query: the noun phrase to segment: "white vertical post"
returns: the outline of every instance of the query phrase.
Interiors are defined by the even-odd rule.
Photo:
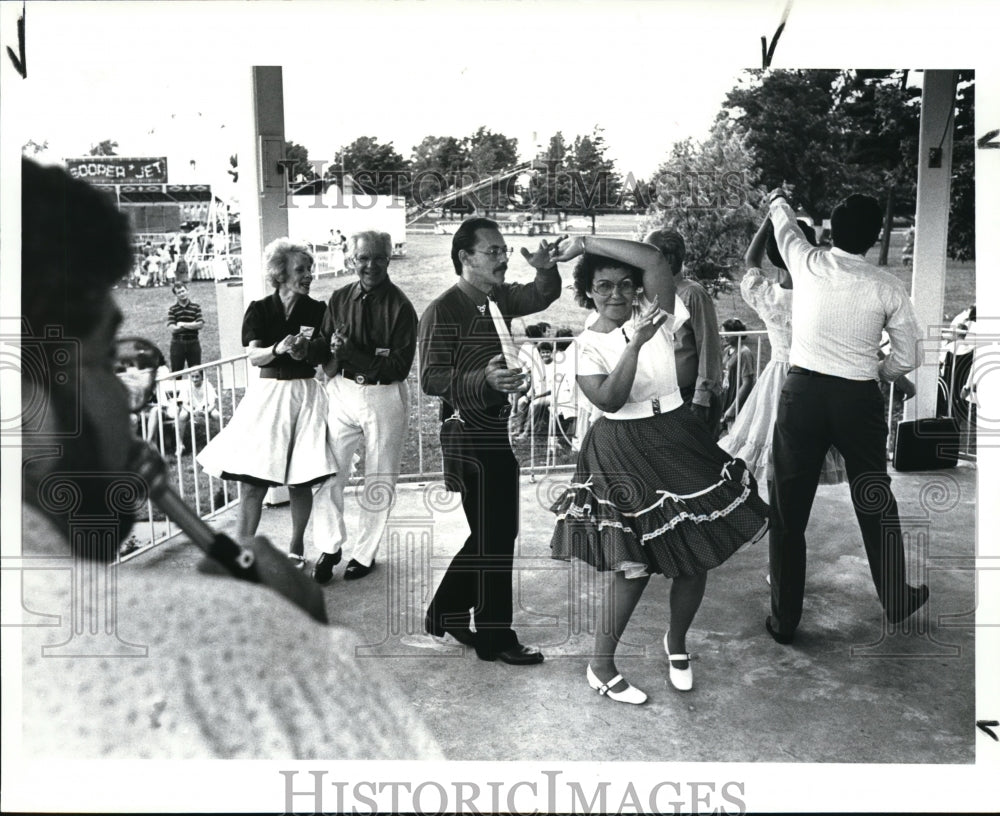
[[[945,70],[928,70],[924,72],[919,136],[915,239],[911,296],[920,322],[934,337],[942,323],[944,296],[954,120],[956,72]],[[936,411],[938,372],[938,354],[932,341],[922,356],[920,367],[916,371],[916,396],[908,410],[908,418],[934,417]]]
[[[284,123],[282,70],[280,66],[252,66],[248,78],[245,115],[238,156],[239,175],[238,184],[241,219],[242,290],[222,284],[217,286],[220,356],[224,358],[243,354],[241,332],[243,315],[250,302],[261,299],[272,292],[265,282],[262,261],[263,248],[272,240],[288,234],[287,210],[281,208],[285,201],[285,181],[277,163],[284,157]],[[243,367],[237,366],[236,371],[241,372]]]
[[[288,234],[285,178],[278,163],[284,158],[284,120],[282,68],[278,66],[252,66],[251,71],[249,121],[243,140],[239,163],[244,304],[270,294],[264,280],[261,262],[263,248],[274,239]]]

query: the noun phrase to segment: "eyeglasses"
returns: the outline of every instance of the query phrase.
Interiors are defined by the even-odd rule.
[[[373,256],[365,255],[357,255],[352,256],[355,263],[364,265],[369,263],[379,265],[384,265],[389,263],[389,257],[382,255]]]
[[[640,289],[633,280],[626,278],[616,282],[605,280],[596,281],[593,285],[593,291],[597,294],[603,297],[609,296],[616,291],[620,293],[623,297],[630,298],[634,296]]]
[[[469,252],[477,252],[489,256],[495,260],[504,257],[508,257],[513,254],[514,250],[510,247],[491,246],[485,249],[471,248]]]

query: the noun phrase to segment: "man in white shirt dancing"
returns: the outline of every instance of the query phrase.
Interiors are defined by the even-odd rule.
[[[770,211],[777,243],[794,282],[795,302],[789,375],[781,393],[773,439],[774,489],[771,502],[770,556],[771,612],[764,625],[777,643],[790,644],[802,613],[806,557],[805,532],[823,460],[831,443],[844,455],[855,509],[878,596],[890,623],[900,623],[928,600],[928,586],[912,587],[906,583],[905,558],[897,507],[886,468],[885,447],[887,428],[879,380],[893,381],[917,367],[920,329],[913,306],[901,281],[865,261],[863,256],[879,238],[883,215],[875,198],[853,194],[832,211],[832,249],[815,248],[804,238],[782,188],[770,194]],[[879,362],[879,349],[883,328],[891,340],[891,353]]]

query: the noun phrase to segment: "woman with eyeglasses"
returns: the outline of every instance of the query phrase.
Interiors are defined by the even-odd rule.
[[[307,246],[279,237],[264,249],[267,278],[276,291],[269,297],[251,303],[244,316],[241,341],[248,347],[248,361],[260,370],[259,380],[251,383],[228,425],[196,457],[205,471],[217,477],[242,482],[238,531],[241,540],[252,540],[259,523],[264,499],[269,488],[287,484],[290,496],[292,528],[289,556],[301,569],[305,566],[304,535],[313,507],[312,487],[336,472],[335,458],[328,443],[327,424],[328,403],[326,394],[315,376],[318,359],[311,359],[310,338],[319,330],[326,304],[309,297],[314,258]]]
[[[646,702],[646,694],[624,681],[614,661],[619,640],[652,574],[671,578],[669,627],[663,639],[671,684],[681,692],[692,689],[693,679],[685,637],[702,600],[708,570],[721,564],[744,544],[758,540],[767,530],[767,505],[759,498],[754,480],[743,463],[721,450],[694,414],[684,408],[676,380],[672,334],[688,315],[675,295],[674,282],[665,258],[654,246],[626,240],[586,236],[560,241],[557,262],[580,257],[573,276],[577,303],[596,312],[596,319],[578,337],[577,383],[587,398],[604,413],[583,439],[573,482],[552,508],[558,516],[552,542],[553,558],[580,558],[607,575],[601,617],[586,678],[591,688],[616,701],[634,704]]]

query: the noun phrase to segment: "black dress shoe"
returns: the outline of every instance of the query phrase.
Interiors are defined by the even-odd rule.
[[[904,603],[897,605],[893,610],[886,610],[886,617],[889,622],[895,624],[903,621],[919,609],[927,602],[929,595],[929,589],[925,583],[917,587],[908,586],[906,598]]]
[[[352,558],[349,562],[345,570],[344,576],[345,580],[353,580],[365,577],[374,569],[375,565],[374,558],[370,566],[366,566],[361,564]]]
[[[543,662],[544,657],[540,650],[534,647],[529,647],[519,643],[513,646],[495,653],[490,657],[479,656],[483,659],[490,660],[498,660],[511,665],[528,665],[537,664]]]
[[[314,567],[312,575],[313,579],[318,583],[322,585],[328,584],[332,579],[333,568],[340,563],[342,556],[342,550],[332,553],[325,553],[321,554]]]
[[[424,626],[425,630],[429,635],[440,638],[447,634],[451,635],[454,639],[463,645],[475,647],[477,640],[476,633],[467,628],[434,626],[431,617],[425,617]]]
[[[788,645],[792,643],[793,639],[793,634],[787,634],[779,632],[772,627],[772,620],[770,616],[767,616],[765,623],[765,627],[767,631],[776,642],[783,645]]]

